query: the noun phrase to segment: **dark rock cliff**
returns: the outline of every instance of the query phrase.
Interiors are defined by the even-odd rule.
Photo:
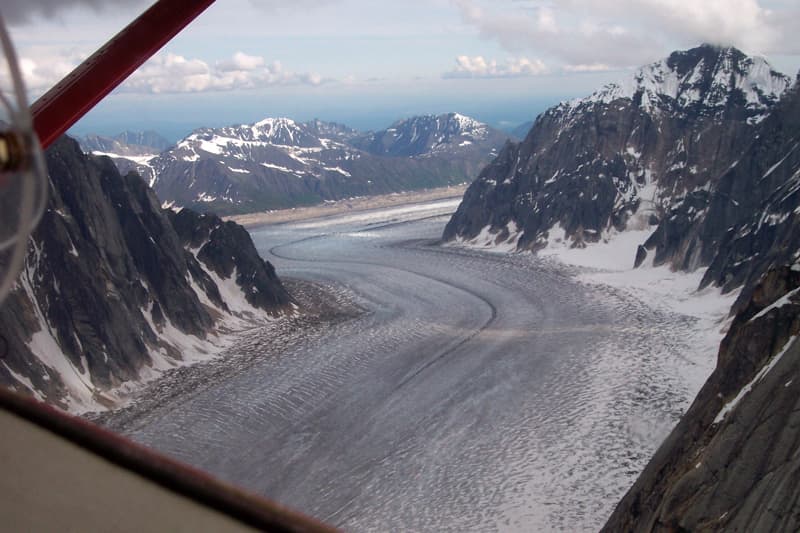
[[[800,87],[795,86],[759,127],[749,148],[738,157],[713,190],[697,200],[703,209],[695,221],[688,218],[692,204],[677,205],[647,243],[658,260],[683,265],[690,254],[709,266],[702,284],[714,283],[727,289],[742,287],[732,311],[736,316],[719,349],[717,365],[685,416],[671,433],[607,522],[605,531],[797,531],[800,527],[800,345],[796,340],[800,327],[800,170]]]
[[[62,137],[45,154],[50,176],[50,197],[44,217],[32,237],[30,251],[16,288],[0,308],[0,333],[8,342],[8,352],[0,364],[0,383],[29,392],[58,405],[78,410],[109,400],[105,392],[140,377],[142,371],[183,359],[181,342],[191,338],[201,343],[229,311],[213,277],[223,279],[233,270],[229,264],[211,271],[183,246],[192,228],[182,228],[180,236],[162,210],[153,191],[135,173],[122,176],[109,158],[84,156],[75,140]],[[242,276],[245,272],[249,279],[238,282],[248,294],[256,290],[264,296],[247,298],[253,306],[274,313],[287,304],[289,299],[270,265],[256,261],[257,254],[245,231],[230,223],[209,232],[206,246],[224,249]]]
[[[800,205],[800,84],[796,84],[784,97],[771,114],[759,125],[749,146],[739,154],[711,191],[699,191],[689,196],[669,210],[656,231],[644,245],[655,254],[655,264],[669,263],[680,269],[695,263],[709,266],[702,283],[722,286],[726,291],[736,287],[745,286],[735,310],[740,309],[747,301],[756,282],[768,269],[798,258],[797,252],[800,248],[800,219],[795,211]]]
[[[800,343],[796,342],[800,327],[800,266],[774,268],[753,289],[747,303],[737,315],[719,350],[717,366],[688,411],[662,445],[607,522],[603,531],[797,531],[800,527],[800,373]]]
[[[255,307],[263,309],[278,309],[290,303],[291,298],[279,280],[272,264],[264,260],[258,255],[249,233],[241,226],[231,221],[224,222],[218,216],[211,214],[201,214],[188,209],[183,209],[177,212],[167,210],[170,222],[175,229],[184,247],[192,250],[196,257],[209,271],[213,271],[220,279],[234,278],[236,283],[240,287],[247,302]]]

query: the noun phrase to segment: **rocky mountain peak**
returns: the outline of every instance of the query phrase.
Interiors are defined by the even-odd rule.
[[[277,118],[266,118],[250,126],[252,134],[252,139],[246,140],[256,140],[279,146],[298,146],[305,147],[319,145],[318,140],[303,127],[291,119],[281,117]],[[241,126],[242,131],[247,130],[247,126]]]
[[[513,240],[519,248],[538,249],[548,245],[563,231],[567,245],[578,246],[604,239],[616,232],[632,229],[642,230],[662,223],[660,251],[669,248],[664,245],[705,213],[709,206],[710,191],[753,141],[755,131],[789,88],[789,78],[772,70],[763,58],[749,57],[734,48],[703,45],[639,68],[622,82],[609,84],[587,97],[560,104],[541,114],[524,142],[504,148],[467,191],[463,202],[445,230],[444,239],[460,238],[471,242],[485,231],[502,240]],[[711,260],[693,247],[678,268],[692,269]],[[679,256],[672,251],[658,253],[657,265]],[[685,217],[668,214],[675,205],[686,209]]]
[[[242,155],[243,149],[251,149],[255,146],[269,146],[303,148],[315,148],[321,146],[320,140],[303,126],[288,118],[267,118],[252,124],[247,124],[217,128],[203,128],[197,129],[176,144],[175,155],[185,161],[196,161],[210,157]]]
[[[653,114],[664,112],[695,112],[715,115],[733,112],[743,113],[751,123],[760,121],[791,85],[791,80],[786,76],[774,70],[764,57],[748,56],[736,48],[705,44],[689,50],[673,52],[669,57],[639,68],[626,78],[619,82],[608,84],[588,97],[576,99],[561,105],[557,109],[570,115],[597,104],[607,104],[622,99],[630,100],[645,112]]]
[[[400,120],[394,123],[387,129],[368,135],[360,141],[359,146],[372,154],[397,156],[421,156],[445,150],[458,149],[465,149],[474,143],[495,139],[502,141],[507,136],[470,117],[455,112],[437,115],[432,114],[416,116]]]
[[[470,117],[457,113],[452,113],[445,115],[448,120],[456,122],[462,132],[481,131],[486,130],[486,125]]]
[[[287,118],[279,117],[277,118],[266,118],[257,122],[250,127],[253,134],[253,138],[273,144],[288,146],[295,146],[298,141],[296,137],[302,136],[304,132],[302,127],[297,124],[294,120]],[[246,129],[246,125],[242,129]]]
[[[324,121],[319,119],[314,120],[303,123],[303,127],[321,139],[327,139],[345,143],[361,134],[356,130],[340,123]]]
[[[410,128],[423,128],[433,132],[451,136],[456,135],[472,136],[478,139],[484,138],[487,134],[488,130],[488,126],[470,117],[454,112],[436,115],[431,114],[412,117],[395,122],[389,129],[402,130]]]

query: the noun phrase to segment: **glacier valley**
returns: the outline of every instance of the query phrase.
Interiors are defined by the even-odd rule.
[[[249,331],[223,355],[235,371],[220,372],[213,362],[180,369],[193,385],[182,389],[154,383],[126,408],[106,415],[102,422],[141,443],[348,531],[587,531],[599,529],[711,373],[733,295],[723,298],[716,292],[693,294],[698,277],[645,267],[632,276],[609,260],[605,269],[591,269],[569,258],[580,251],[537,257],[527,253],[502,253],[480,246],[440,246],[439,237],[458,201],[447,200],[251,229],[257,249],[291,283],[310,283],[357,310],[345,318],[277,332],[275,328]],[[621,257],[621,250],[596,246],[585,253]]]

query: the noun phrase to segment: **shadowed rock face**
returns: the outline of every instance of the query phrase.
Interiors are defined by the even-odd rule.
[[[762,60],[747,57],[738,50],[705,45],[685,52],[677,52],[664,60],[642,68],[624,83],[609,85],[589,97],[560,104],[539,116],[527,137],[519,144],[509,143],[466,192],[463,202],[445,229],[444,239],[473,238],[486,227],[499,234],[512,223],[523,232],[517,246],[535,250],[545,245],[551,231],[557,225],[576,246],[599,240],[608,230],[641,229],[658,223],[672,207],[686,201],[697,204],[682,228],[702,215],[709,199],[708,192],[752,141],[757,123],[765,117],[789,84],[788,78],[771,70]],[[699,260],[689,253],[685,266],[696,269]]]
[[[720,348],[717,367],[682,420],[666,440],[607,522],[604,531],[797,531],[800,526],[800,382],[800,343],[795,341],[800,329],[800,272],[797,268],[781,267],[770,271],[754,289],[748,302],[737,315]]]
[[[65,379],[75,386],[98,393],[137,378],[143,367],[151,365],[154,351],[179,361],[181,354],[161,336],[165,326],[202,340],[212,330],[226,307],[207,269],[184,246],[190,226],[179,236],[152,190],[136,174],[120,175],[110,158],[86,157],[73,139],[61,138],[45,154],[51,180],[50,197],[44,217],[33,235],[27,260],[16,289],[0,308],[0,333],[9,343],[8,355],[0,362],[0,383],[39,394],[44,399],[64,406],[69,394]],[[256,286],[263,296],[247,298],[255,307],[277,313],[289,299],[270,265],[261,262],[245,230],[230,223],[206,236],[209,245],[222,248],[240,273],[248,276],[247,281],[238,281],[249,292]],[[201,296],[219,308],[214,309],[201,302]],[[222,276],[234,268],[227,264]]]
[[[196,250],[196,258],[209,270],[215,272],[220,278],[229,278],[236,273],[236,284],[241,288],[247,301],[253,306],[263,309],[278,309],[290,303],[291,298],[277,277],[274,266],[261,258],[256,250],[249,233],[241,226],[231,221],[224,222],[218,216],[211,214],[201,214],[188,209],[183,209],[179,212],[167,211],[169,219],[185,247]]]

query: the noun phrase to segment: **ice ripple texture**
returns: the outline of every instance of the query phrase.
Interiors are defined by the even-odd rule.
[[[693,318],[653,308],[615,288],[580,284],[567,270],[527,255],[502,255],[434,246],[447,218],[435,210],[387,220],[373,219],[278,226],[252,232],[261,253],[275,263],[280,275],[323,282],[350,293],[367,312],[355,319],[331,325],[322,335],[299,336],[295,343],[235,374],[186,396],[167,399],[127,432],[133,439],[349,531],[581,531],[598,529],[694,396],[682,377],[689,369]],[[265,348],[270,339],[248,345]]]

